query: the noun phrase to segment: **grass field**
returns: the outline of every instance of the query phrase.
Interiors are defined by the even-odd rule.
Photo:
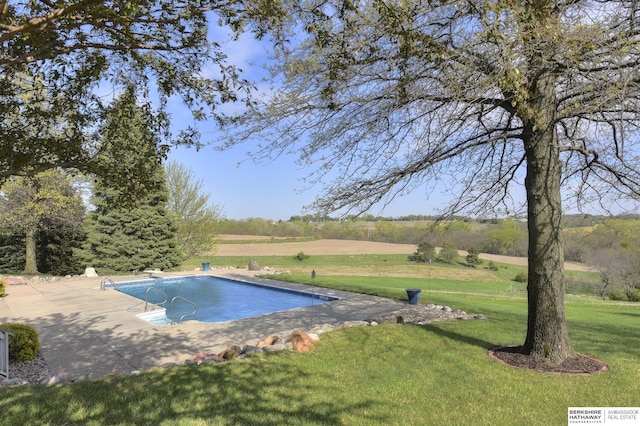
[[[304,355],[291,352],[265,354],[224,364],[153,369],[131,377],[109,377],[98,380],[51,386],[39,385],[0,389],[0,425],[116,424],[123,425],[434,425],[567,425],[567,407],[640,407],[640,305],[610,302],[582,294],[567,296],[566,308],[570,338],[575,349],[607,362],[610,371],[589,376],[567,376],[515,369],[492,360],[486,353],[491,346],[522,344],[526,331],[527,304],[524,284],[510,281],[522,266],[501,264],[498,271],[456,266],[410,264],[402,254],[373,254],[329,256],[313,255],[302,263],[293,259],[293,255],[208,257],[212,265],[245,265],[250,257],[267,266],[291,270],[290,280],[398,298],[405,297],[403,289],[411,285],[425,289],[422,300],[486,315],[487,319],[415,325],[346,328],[323,335],[314,351]],[[572,272],[577,282],[592,282],[594,273]],[[310,270],[318,270],[318,278],[312,283]],[[185,268],[198,264],[205,259],[193,259]]]

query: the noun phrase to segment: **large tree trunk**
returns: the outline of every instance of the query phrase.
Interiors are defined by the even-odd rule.
[[[36,231],[35,227],[27,226],[26,233],[26,257],[24,273],[27,274],[38,274],[37,262],[36,253]]]
[[[536,113],[535,118],[526,124],[524,141],[527,159],[527,173],[525,184],[527,193],[529,242],[528,251],[528,329],[523,351],[537,358],[558,363],[573,355],[566,326],[564,299],[565,287],[563,242],[561,232],[561,221],[562,211],[560,186],[562,167],[555,124],[555,97],[553,89],[553,75],[541,76],[535,85],[533,106]]]

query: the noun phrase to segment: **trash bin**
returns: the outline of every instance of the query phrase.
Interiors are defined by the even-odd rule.
[[[419,301],[419,298],[422,290],[417,288],[407,288],[409,289],[405,289],[408,298],[409,304],[414,305],[418,305]]]
[[[209,271],[210,265],[210,263],[206,262],[207,263],[202,263],[202,270],[205,271]]]

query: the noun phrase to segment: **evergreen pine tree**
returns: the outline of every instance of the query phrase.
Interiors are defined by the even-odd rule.
[[[24,269],[25,261],[25,251],[24,249],[25,235],[24,231],[19,231],[13,228],[2,228],[0,231],[0,273],[15,273]]]
[[[137,105],[135,97],[132,92],[125,92],[114,104],[108,113],[103,135],[106,149],[102,152],[104,165],[116,161],[125,162],[136,168],[145,157],[149,162],[146,166],[150,175],[151,185],[146,185],[133,203],[122,204],[117,202],[121,195],[118,190],[100,180],[95,181],[92,203],[96,209],[88,214],[86,223],[87,237],[83,255],[87,264],[103,272],[128,272],[153,268],[167,269],[178,265],[182,259],[176,246],[175,235],[176,229],[174,217],[167,209],[168,195],[165,173],[161,163],[157,161],[157,138],[153,130],[146,125],[153,120],[144,119],[148,113],[146,109]],[[119,167],[126,170],[127,165]]]

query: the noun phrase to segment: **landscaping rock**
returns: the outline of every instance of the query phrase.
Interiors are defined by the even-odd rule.
[[[262,352],[262,349],[256,346],[250,345],[245,345],[243,348],[242,353],[245,355],[251,355],[253,354]]]
[[[402,323],[409,324],[428,324],[435,321],[446,321],[472,319],[482,319],[485,317],[477,314],[470,315],[461,310],[454,310],[449,307],[445,306],[430,304],[425,305],[412,305],[392,313],[374,318],[370,320],[370,324],[377,323],[398,323],[400,316],[402,319]]]
[[[346,321],[340,324],[339,324],[337,328],[346,328],[350,327],[367,326],[371,324],[367,321]]]
[[[289,336],[286,341],[287,343],[291,343],[293,350],[300,353],[305,353],[311,351],[315,346],[315,342],[308,334],[301,330],[294,330]]]
[[[193,364],[199,364],[207,362],[207,363],[216,362],[222,362],[226,360],[220,355],[211,353],[200,352],[193,355],[190,359],[186,361],[186,363]]]
[[[252,259],[252,260],[249,261],[248,268],[249,271],[259,271],[260,269],[260,267],[256,261]]]
[[[73,377],[68,373],[64,372],[60,372],[60,373],[54,375],[50,377],[45,380],[45,383],[49,385],[57,384],[68,383],[73,381]]]
[[[404,318],[402,315],[397,315],[399,316],[393,316],[384,319],[384,323],[391,324],[403,324],[405,323]]]
[[[278,344],[284,344],[284,340],[281,336],[271,335],[264,339],[256,345],[258,348],[262,348],[273,345]]]
[[[310,333],[318,334],[319,335],[323,333],[333,331],[337,329],[338,328],[334,325],[330,324],[324,324],[320,325],[317,325],[313,327],[310,331]]]
[[[263,352],[268,352],[283,351],[288,349],[286,345],[283,343],[277,343],[279,344],[269,345],[262,348]]]
[[[91,267],[88,267],[85,269],[84,276],[91,278],[98,277],[99,276],[96,271],[95,268]]]
[[[232,345],[232,346],[227,347],[223,352],[219,354],[222,358],[226,360],[235,359],[239,357],[242,353],[242,349],[240,346],[236,345]]]
[[[22,277],[11,276],[8,276],[4,277],[0,277],[7,285],[25,285],[29,282],[26,278]]]

